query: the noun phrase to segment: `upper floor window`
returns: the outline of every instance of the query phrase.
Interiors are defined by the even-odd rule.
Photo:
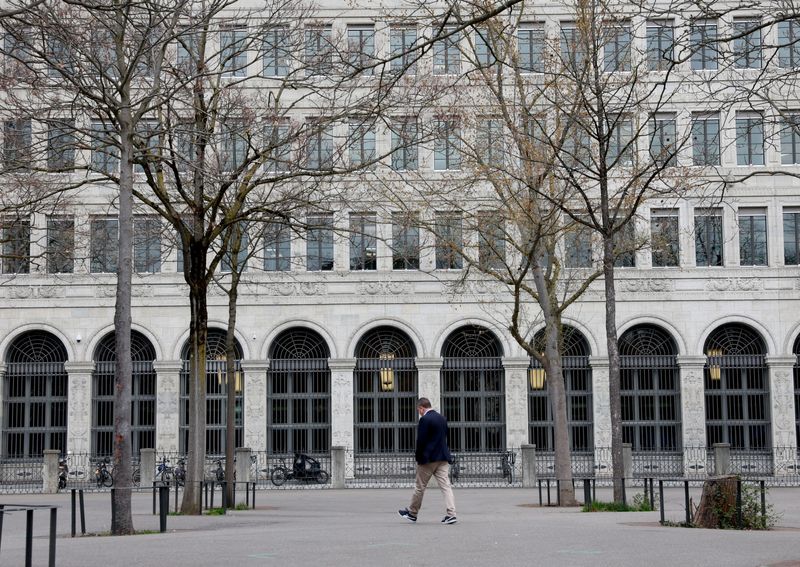
[[[47,239],[46,252],[47,270],[49,274],[64,273],[73,273],[74,269],[74,256],[75,226],[74,219],[69,217],[50,216],[47,220]]]
[[[348,25],[347,30],[348,52],[348,61],[352,71],[360,72],[366,74],[372,74],[373,70],[371,66],[374,62],[375,48],[375,33],[374,26],[370,25]]]
[[[289,171],[290,167],[291,159],[290,127],[288,119],[279,119],[265,126],[266,147],[269,152],[269,157],[266,162],[265,166],[267,171],[275,173]]]
[[[446,36],[434,42],[433,49],[433,75],[442,75],[459,74],[461,66],[461,57],[459,49],[460,32],[455,31],[455,28],[446,27],[441,30],[441,34]]]
[[[62,74],[72,74],[75,70],[75,64],[73,51],[67,43],[61,38],[52,36],[47,37],[45,43],[48,66],[48,76],[56,78],[62,76]]]
[[[189,72],[198,65],[200,56],[199,51],[198,31],[188,28],[183,28],[180,32],[177,38],[176,53],[176,66],[184,72]]]
[[[93,122],[91,126],[91,166],[92,170],[102,173],[110,174],[117,171],[119,163],[119,150],[116,141],[116,135],[114,131],[111,127],[99,122]]]
[[[7,120],[4,122],[3,139],[3,157],[5,169],[10,170],[27,169],[30,167],[32,158],[32,139],[31,120],[26,118],[22,119]]]
[[[632,163],[632,143],[633,131],[632,122],[629,117],[614,117],[610,125],[610,135],[606,159],[606,163],[608,167],[621,166],[630,166]]]
[[[737,114],[736,123],[736,141],[737,165],[764,165],[764,136],[763,121],[760,115]]]
[[[133,230],[133,249],[134,271],[138,273],[157,273],[161,271],[161,224],[158,218],[154,217],[138,217],[134,219]]]
[[[479,159],[479,165],[493,167],[502,167],[504,163],[506,150],[504,135],[505,131],[503,121],[499,118],[484,118],[479,120],[476,135],[476,148]]]
[[[560,47],[561,63],[570,69],[573,74],[581,74],[586,57],[586,50],[584,44],[584,39],[579,29],[575,23],[563,22],[560,28]]]
[[[517,32],[517,40],[519,55],[519,67],[522,72],[540,73],[544,71],[545,36],[543,24],[522,24]]]
[[[349,129],[349,158],[351,166],[360,166],[371,163],[375,159],[376,151],[376,135],[373,123],[366,123],[362,120],[350,122]]]
[[[463,265],[461,253],[463,248],[462,225],[462,219],[460,214],[454,213],[437,213],[435,220],[435,235],[436,269],[461,269]]]
[[[32,62],[33,58],[32,46],[34,37],[31,28],[23,26],[12,28],[12,24],[7,23],[3,41],[4,49],[4,53],[6,60],[6,69],[9,73],[18,70],[22,70],[21,67]]]
[[[418,169],[418,130],[416,118],[412,117],[402,117],[393,119],[390,125],[391,135],[391,166],[394,171],[412,171]]]
[[[309,120],[307,123],[308,128],[306,146],[306,165],[308,169],[317,170],[328,168],[333,165],[334,149],[334,144],[333,127],[314,120]]]
[[[135,171],[139,173],[144,173],[144,168],[143,163],[147,162],[152,163],[156,161],[161,150],[161,142],[162,132],[157,121],[153,120],[142,120],[136,124],[135,130],[137,139],[135,142],[134,159],[139,162],[135,166]]]
[[[748,68],[755,69],[761,68],[762,62],[762,44],[760,24],[760,20],[746,19],[735,19],[733,25],[733,32],[736,37],[733,42],[734,60],[734,64],[736,68],[744,69]]]
[[[764,266],[768,265],[767,244],[767,218],[765,209],[740,209],[738,214],[739,228],[740,266]]]
[[[565,253],[565,266],[568,268],[591,268],[593,263],[591,230],[587,226],[577,223],[573,223],[566,232],[564,237]]]
[[[221,272],[225,273],[229,273],[235,270],[238,274],[247,271],[247,261],[250,254],[249,228],[247,223],[240,222],[230,227],[228,244],[220,263]]]
[[[720,165],[719,117],[716,115],[707,115],[697,114],[692,117],[691,128],[693,155],[693,165]]]
[[[800,113],[796,114],[790,114],[784,118],[783,125],[781,129],[781,163],[785,165],[797,164],[800,163]]]
[[[360,271],[363,270],[377,270],[376,229],[376,216],[373,212],[366,214],[350,214],[350,270]]]
[[[624,225],[613,235],[614,267],[636,267],[636,251],[638,247],[635,222],[635,216],[626,221]]]
[[[778,33],[778,65],[783,68],[795,68],[800,67],[800,19],[795,19],[777,23]]]
[[[665,71],[670,69],[674,61],[674,47],[675,43],[674,34],[674,24],[672,20],[655,20],[647,22],[646,30],[647,66],[650,71]]]
[[[506,239],[504,223],[502,218],[499,214],[492,212],[483,212],[479,214],[479,264],[481,269],[498,271],[502,270],[505,264],[505,245]]]
[[[73,169],[75,162],[75,146],[74,121],[66,119],[54,121],[48,124],[47,143],[47,165],[49,170],[64,171]]]
[[[91,273],[116,273],[118,266],[118,218],[93,218],[90,224],[91,228],[90,239],[90,269]]]
[[[786,208],[783,213],[784,258],[784,265],[800,265],[800,209],[796,208]]]
[[[440,119],[435,121],[434,158],[434,169],[438,171],[449,170],[457,170],[461,168],[461,133],[459,124],[456,119]]]
[[[416,27],[396,26],[390,27],[390,46],[391,68],[392,72],[402,72],[413,76],[416,72],[416,61],[419,57],[419,53],[413,50],[417,40],[417,31]]]
[[[669,114],[656,114],[651,117],[650,126],[650,155],[653,160],[658,166],[663,167],[672,166],[676,165],[678,148],[676,142],[676,115],[671,113]]]
[[[243,166],[245,162],[248,152],[249,141],[245,121],[238,119],[229,119],[222,125],[222,145],[221,149],[222,153],[220,161],[222,170],[226,172],[234,171]]]
[[[263,37],[263,75],[270,77],[283,77],[288,75],[291,55],[289,48],[289,30],[287,26],[275,26],[265,29]]]
[[[289,225],[281,222],[268,222],[265,227],[263,233],[264,271],[289,271],[291,260],[291,231]]]
[[[716,70],[718,66],[717,25],[715,20],[698,21],[691,26],[690,37],[691,61],[691,66],[693,70]]]
[[[307,221],[308,226],[306,243],[307,249],[306,267],[308,271],[333,271],[334,263],[333,220],[333,214],[321,214],[323,215],[308,216]]]
[[[722,214],[719,209],[708,209],[695,211],[695,240],[696,266],[723,266],[723,235]]]
[[[674,267],[679,265],[679,224],[678,211],[674,209],[668,210],[653,210],[651,214],[651,235],[652,267]]]
[[[305,28],[305,57],[306,73],[309,75],[329,75],[333,70],[333,58],[334,48],[332,42],[332,33],[331,26]]]
[[[419,230],[415,216],[404,213],[397,212],[392,214],[392,239],[393,269],[398,270],[419,269],[419,251],[420,245],[419,234]]]
[[[2,273],[7,274],[26,274],[30,272],[30,241],[31,233],[30,220],[26,218],[12,218],[8,217],[2,219],[2,255]]]
[[[475,60],[478,67],[488,67],[492,65],[496,62],[496,59],[493,45],[489,30],[485,28],[479,28],[475,30],[474,40]]]
[[[631,70],[631,32],[630,25],[626,23],[624,24],[612,24],[607,31],[603,48],[604,66],[604,72],[623,72]]]
[[[247,73],[248,46],[247,27],[241,26],[227,26],[220,29],[221,59],[221,65],[223,73],[230,76],[239,77],[244,77]]]

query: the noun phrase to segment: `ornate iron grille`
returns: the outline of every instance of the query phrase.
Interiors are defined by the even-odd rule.
[[[452,452],[493,452],[506,450],[505,419],[504,369],[502,363],[502,348],[496,337],[488,330],[478,326],[467,326],[453,332],[446,341],[442,350],[443,363],[441,377],[442,413],[449,420],[448,443]]]
[[[357,456],[375,454],[400,454],[413,452],[415,447],[416,406],[418,387],[418,375],[415,364],[416,351],[412,342],[404,333],[391,327],[379,327],[368,332],[359,342],[356,348],[357,365],[354,374],[354,404],[355,452]]]
[[[593,447],[592,382],[592,372],[589,363],[590,348],[585,338],[578,330],[565,325],[562,330],[562,368],[566,394],[568,427],[571,451],[591,451]],[[541,451],[554,451],[554,436],[552,408],[546,381],[537,379],[537,372],[542,372],[542,365],[532,356],[530,360],[528,387],[529,441]],[[534,344],[538,347],[545,337],[542,329],[535,335]]]
[[[68,376],[63,364],[67,361],[67,351],[61,342],[52,334],[42,331],[29,331],[16,338],[9,348],[4,381],[3,411],[3,456],[11,458],[28,458],[42,455],[44,450],[51,449],[66,452],[68,392]]]
[[[331,375],[328,365],[329,350],[323,338],[317,333],[308,329],[297,328],[286,330],[277,337],[271,348],[270,365],[267,382],[267,442],[269,454],[284,455],[296,452],[319,454],[327,454],[330,450],[331,420]]]
[[[226,332],[218,329],[209,329],[206,344],[206,451],[207,455],[224,455],[226,446],[227,394],[227,372],[225,346]],[[183,348],[182,358],[183,366],[181,374],[181,400],[180,413],[181,423],[180,450],[182,454],[186,454],[189,444],[189,376],[189,344]],[[244,377],[241,369],[242,349],[236,340],[234,346],[236,360],[235,383],[235,443],[238,448],[243,445],[243,413]]]
[[[706,341],[705,350],[707,361],[704,371],[707,444],[710,448],[717,443],[730,443],[732,449],[740,451],[768,451],[771,447],[768,374],[765,358],[766,350],[762,340],[755,331],[743,325],[729,324],[716,329]]]
[[[632,445],[633,451],[678,452],[681,447],[681,425],[679,368],[677,362],[677,349],[671,336],[661,328],[651,325],[640,325],[627,330],[620,339],[621,371],[621,392],[623,441]]]
[[[146,337],[137,331],[131,331],[132,376],[131,399],[131,437],[133,454],[138,454],[142,448],[155,448],[156,386],[156,374],[152,366],[156,356],[154,347]],[[110,455],[113,450],[114,416],[113,410],[116,363],[115,337],[112,332],[99,343],[94,356],[95,368],[93,375],[92,404],[92,455]]]

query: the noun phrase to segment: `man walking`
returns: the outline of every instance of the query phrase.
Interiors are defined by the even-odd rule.
[[[415,484],[415,488],[410,505],[406,508],[399,510],[399,515],[411,522],[416,522],[426,488],[431,476],[435,476],[443,495],[447,513],[440,523],[447,524],[453,524],[457,523],[454,498],[449,479],[449,471],[452,458],[447,443],[447,423],[444,417],[432,409],[430,400],[423,397],[418,400],[417,409],[420,416],[417,435],[415,458],[417,463]]]

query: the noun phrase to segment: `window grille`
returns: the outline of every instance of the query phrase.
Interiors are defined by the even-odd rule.
[[[267,382],[267,447],[271,454],[289,454],[293,452],[324,454],[330,452],[331,426],[331,374],[328,366],[329,350],[323,338],[316,332],[303,328],[293,328],[282,332],[275,340],[270,351],[270,365]]]
[[[387,454],[412,453],[415,448],[416,405],[418,394],[418,375],[415,363],[416,351],[412,342],[404,332],[384,325],[369,331],[359,342],[356,348],[357,360],[354,379],[354,420],[356,454]]]
[[[2,456],[9,458],[27,458],[42,455],[44,450],[51,449],[66,453],[67,430],[68,378],[64,365],[67,360],[67,351],[61,342],[52,334],[42,331],[29,331],[16,338],[10,346],[7,354],[3,398],[3,435]]]
[[[506,446],[504,374],[502,362],[503,348],[492,332],[479,326],[471,325],[456,330],[448,337],[442,349],[443,365],[441,372],[442,413],[449,421],[448,443],[452,452],[491,452],[504,450]]]

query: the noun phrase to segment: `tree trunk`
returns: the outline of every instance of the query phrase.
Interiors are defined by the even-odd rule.
[[[132,371],[131,348],[131,313],[133,205],[132,189],[133,177],[131,158],[133,123],[127,105],[120,115],[120,138],[121,142],[120,161],[118,236],[118,265],[114,322],[115,326],[115,376],[113,469],[118,489],[114,491],[111,526],[111,533],[115,535],[134,534],[131,508],[132,464],[131,433],[131,391]]]
[[[738,477],[734,475],[728,475],[709,479],[704,482],[700,504],[694,516],[693,523],[697,527],[713,529],[736,527],[736,508]]]
[[[237,374],[234,344],[235,344],[236,310],[238,295],[239,267],[233,259],[231,274],[231,286],[229,291],[228,320],[228,325],[226,337],[226,366],[227,388],[226,411],[226,445],[225,454],[226,458],[225,473],[227,484],[227,500],[228,508],[235,508],[235,464],[234,460],[236,443],[235,438],[235,406]],[[238,256],[238,245],[230,254]]]

